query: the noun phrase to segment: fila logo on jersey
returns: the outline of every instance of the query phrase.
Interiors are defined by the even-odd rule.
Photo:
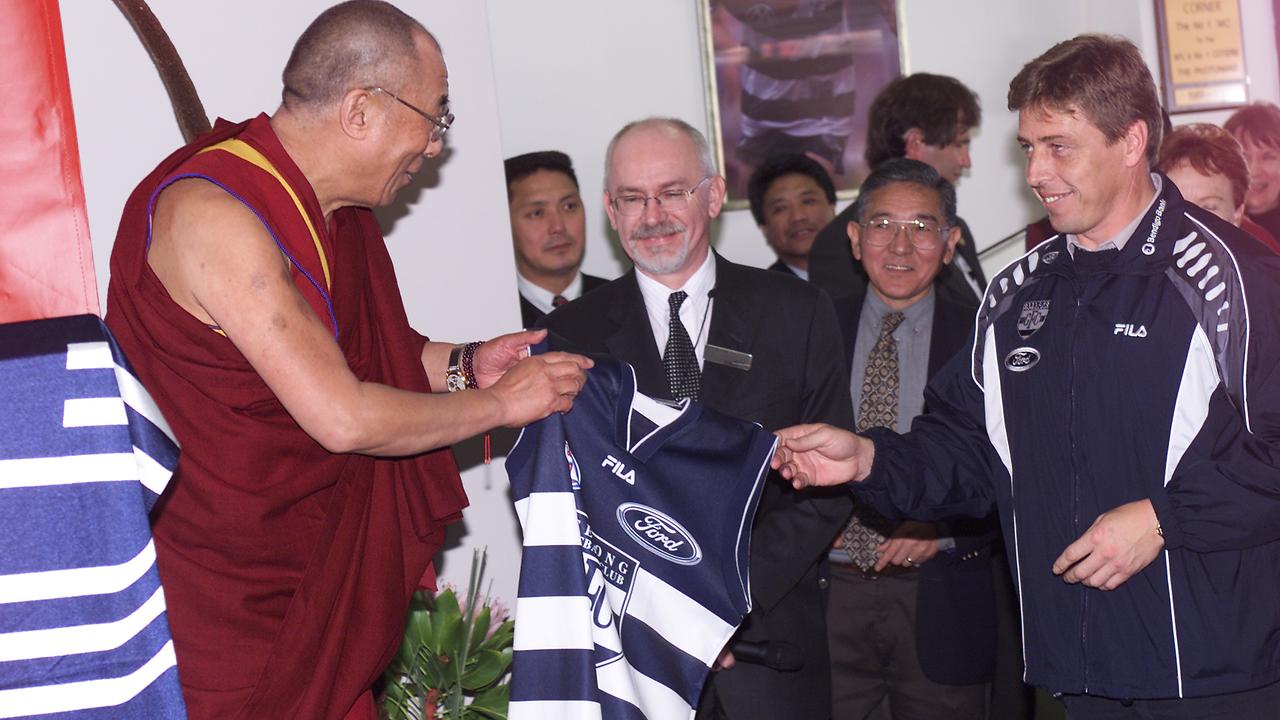
[[[692,566],[701,562],[702,552],[696,540],[682,525],[666,514],[653,508],[637,503],[629,502],[619,505],[616,512],[617,520],[624,530],[646,550],[664,559],[680,565]]]
[[[1118,323],[1114,325],[1113,335],[1123,335],[1136,338],[1145,338],[1148,334],[1145,325],[1138,325]]]
[[[611,468],[613,474],[631,485],[635,485],[635,471],[626,469],[625,465],[619,460],[611,455],[607,455],[601,466],[605,468]]]

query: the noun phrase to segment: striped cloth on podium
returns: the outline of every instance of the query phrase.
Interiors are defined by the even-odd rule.
[[[30,717],[87,720],[169,719],[186,717],[147,516],[177,467],[178,447],[167,424],[97,316],[80,316],[0,325],[0,383],[4,388],[4,411],[0,415],[0,629],[0,718]]]

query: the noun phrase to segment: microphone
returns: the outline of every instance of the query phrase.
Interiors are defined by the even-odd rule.
[[[732,651],[736,660],[764,666],[778,671],[789,672],[798,671],[804,667],[804,656],[802,650],[794,644],[783,642],[764,642],[738,641],[733,646]]]

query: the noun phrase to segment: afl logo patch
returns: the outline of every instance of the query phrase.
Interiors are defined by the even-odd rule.
[[[1020,347],[1012,351],[1006,356],[1005,363],[1006,368],[1013,372],[1023,372],[1028,370],[1035,366],[1040,360],[1040,352],[1034,348],[1028,347]]]
[[[1048,315],[1050,306],[1050,299],[1024,302],[1017,323],[1017,332],[1021,338],[1028,338],[1044,325]]]
[[[638,503],[624,503],[617,508],[616,515],[621,527],[646,550],[666,560],[680,565],[691,566],[701,562],[702,554],[698,543],[685,528],[665,513]]]

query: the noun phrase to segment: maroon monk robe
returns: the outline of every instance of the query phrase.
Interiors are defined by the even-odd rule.
[[[179,176],[200,175],[217,182],[256,211],[292,263],[295,283],[323,324],[333,330],[352,371],[358,378],[419,392],[431,391],[420,357],[425,339],[409,327],[390,260],[373,214],[366,209],[342,208],[326,223],[310,185],[286,153],[264,115],[239,125],[219,124],[214,131],[170,156],[136,188],[125,208],[111,260],[107,323],[175,431],[183,449],[178,469],[153,518],[156,547],[183,688],[191,719],[342,718],[388,664],[400,642],[408,600],[443,541],[445,524],[458,518],[467,501],[449,448],[399,460],[329,453],[298,426],[231,341],[175,305],[145,259],[153,194]],[[263,154],[294,189],[314,227],[333,278],[328,289],[321,254],[296,205],[275,177],[224,150],[196,151],[236,136]]]

